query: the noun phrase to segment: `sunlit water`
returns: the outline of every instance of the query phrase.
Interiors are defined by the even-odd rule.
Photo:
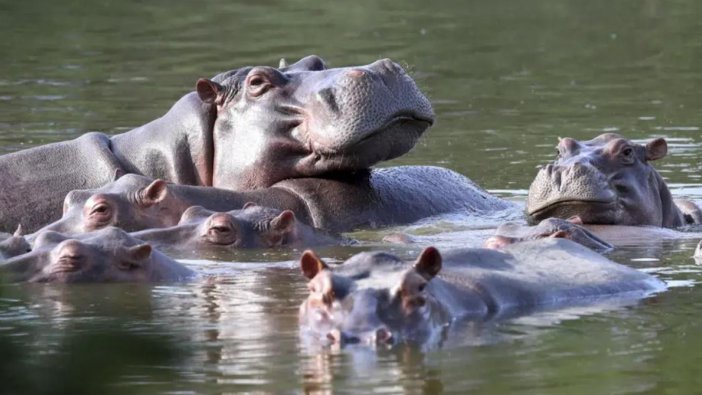
[[[245,64],[276,64],[280,56],[291,60],[314,52],[334,66],[365,63],[387,56],[405,65],[434,103],[438,122],[412,153],[389,164],[434,164],[457,170],[498,195],[522,203],[537,167],[551,159],[558,136],[589,138],[606,131],[620,132],[641,142],[660,135],[669,138],[669,156],[656,164],[677,195],[702,199],[700,62],[702,5],[689,1],[455,1],[330,2],[294,1],[231,2],[37,1],[0,1],[0,153],[78,136],[90,130],[119,133],[158,117],[198,79]],[[450,392],[552,394],[697,393],[701,383],[699,350],[702,327],[702,269],[690,258],[697,240],[685,238],[622,248],[609,255],[614,260],[655,274],[671,284],[671,290],[639,302],[612,302],[529,315],[506,321],[457,323],[439,345],[423,346],[402,344],[387,348],[321,347],[300,336],[295,314],[307,291],[293,261],[301,251],[250,251],[227,256],[190,256],[184,262],[206,275],[192,283],[162,286],[134,285],[92,285],[76,286],[2,285],[0,293],[0,393],[226,393],[242,391],[333,393],[429,393]],[[337,263],[360,250],[387,249],[409,259],[430,243],[441,248],[476,246],[503,220],[521,220],[518,211],[487,218],[451,215],[400,228],[352,233],[359,246],[322,249],[320,254]],[[408,246],[384,245],[381,238],[395,231],[411,234],[419,243]]]

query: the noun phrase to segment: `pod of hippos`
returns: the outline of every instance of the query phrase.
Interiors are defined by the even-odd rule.
[[[195,280],[202,275],[159,251],[162,247],[177,256],[179,250],[199,251],[354,244],[339,233],[361,228],[408,224],[430,216],[457,212],[488,216],[504,210],[518,210],[513,203],[494,197],[459,173],[433,166],[407,166],[373,169],[372,165],[406,154],[435,120],[432,106],[403,68],[386,58],[363,66],[329,68],[318,56],[308,56],[291,65],[243,67],[196,81],[195,90],[182,97],[162,117],[130,131],[111,137],[98,133],[0,156],[0,231],[7,232],[0,242],[0,274],[6,282],[170,282]],[[316,340],[335,343],[421,341],[435,337],[456,319],[495,319],[609,298],[640,298],[666,289],[665,284],[653,276],[613,262],[598,253],[614,248],[628,235],[660,237],[681,226],[702,223],[702,210],[691,201],[673,199],[662,177],[649,163],[667,155],[667,142],[661,137],[642,145],[610,132],[588,141],[560,138],[557,159],[539,170],[528,192],[525,223],[502,224],[482,248],[441,251],[427,246],[411,264],[389,253],[359,253],[340,265],[329,265],[312,250],[304,251],[298,264],[311,292],[300,308],[300,326]],[[699,245],[694,256],[702,259]]]

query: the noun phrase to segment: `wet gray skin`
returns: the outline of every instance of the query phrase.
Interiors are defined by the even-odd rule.
[[[697,262],[702,262],[702,241],[700,241],[697,246],[694,253],[694,258],[695,258]]]
[[[597,252],[606,252],[611,250],[613,246],[582,226],[582,223],[578,217],[574,217],[567,220],[558,218],[548,218],[540,222],[534,226],[527,226],[515,223],[506,223],[499,226],[494,235],[489,238],[485,243],[485,247],[498,249],[516,243],[527,240],[534,240],[544,238],[563,238],[568,239],[585,246]]]
[[[450,170],[431,166],[400,166],[357,173],[339,178],[301,178],[286,180],[267,188],[250,191],[232,191],[219,188],[170,184],[164,181],[128,173],[100,188],[72,191],[64,198],[62,218],[40,229],[72,234],[86,232],[109,226],[117,226],[129,231],[175,226],[189,206],[199,205],[215,211],[227,211],[240,208],[248,202],[281,210],[291,210],[300,222],[332,232],[343,232],[362,227],[373,227],[409,223],[429,216],[452,212],[487,213],[513,208],[512,204],[492,196],[465,177]],[[34,236],[26,237],[31,241]]]
[[[121,229],[111,227],[83,235],[78,239],[50,231],[44,232],[37,237],[32,251],[6,260],[0,264],[0,275],[3,279],[16,282],[40,282],[63,283],[94,282],[172,282],[185,280],[195,275],[192,271],[154,249],[150,245],[130,236]]]
[[[145,230],[132,233],[134,237],[148,242],[156,247],[164,246],[173,249],[254,248],[267,248],[284,246],[291,247],[300,247],[341,244],[343,240],[299,222],[292,211],[275,209],[248,203],[242,209],[225,212],[215,212],[199,206],[192,206],[184,212],[178,225],[166,228]]]
[[[196,91],[186,94],[162,117],[128,132],[111,137],[100,133],[88,133],[74,140],[50,144],[0,156],[0,231],[12,232],[19,222],[29,231],[56,220],[60,212],[61,201],[70,190],[97,188],[109,182],[116,170],[180,184],[210,186],[238,190],[265,188],[285,179],[353,172],[366,169],[376,163],[403,155],[411,149],[425,130],[433,123],[434,114],[430,103],[400,66],[386,59],[362,66],[329,69],[319,57],[309,56],[294,64],[278,68],[266,66],[245,67],[196,81]]]
[[[586,247],[566,239],[548,238],[511,244],[502,251],[490,249],[464,249],[447,251],[443,256],[433,247],[426,248],[412,265],[388,253],[376,252],[357,254],[341,265],[332,268],[308,249],[300,259],[300,268],[308,281],[309,296],[300,307],[300,322],[304,333],[325,342],[354,343],[390,343],[398,341],[431,342],[441,338],[441,334],[452,321],[458,319],[486,320],[510,317],[539,310],[586,304],[606,299],[639,298],[665,289],[665,284],[653,276],[613,262]]]
[[[568,218],[577,215],[586,224],[647,225],[666,227],[677,227],[700,220],[700,209],[690,201],[675,202],[663,179],[649,162],[663,158],[667,152],[667,142],[662,138],[657,138],[644,145],[638,144],[612,133],[606,133],[588,141],[579,141],[569,138],[562,138],[557,146],[558,156],[556,160],[540,170],[530,188],[527,203],[527,213],[530,220],[535,222],[549,217]]]

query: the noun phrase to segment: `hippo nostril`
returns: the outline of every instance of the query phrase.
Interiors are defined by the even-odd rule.
[[[365,76],[367,72],[361,69],[352,69],[347,72],[347,74],[348,76],[355,79],[361,78]]]
[[[231,227],[223,226],[214,226],[210,228],[210,229],[216,232],[222,233],[231,232]]]

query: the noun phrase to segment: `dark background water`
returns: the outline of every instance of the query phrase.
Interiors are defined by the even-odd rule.
[[[702,150],[701,113],[702,3],[691,1],[393,1],[319,2],[307,1],[207,2],[167,1],[0,1],[0,153],[78,136],[89,131],[120,133],[160,116],[200,78],[244,65],[277,63],[280,56],[292,60],[314,52],[334,66],[362,64],[387,56],[405,65],[434,103],[438,121],[413,152],[388,164],[433,164],[456,169],[497,194],[522,200],[538,166],[551,158],[558,135],[587,139],[611,130],[641,141],[659,136],[668,137],[670,155],[656,164],[679,196],[702,198],[700,154]],[[305,294],[304,282],[288,260],[277,269],[215,261],[190,262],[225,278],[217,283],[199,282],[183,286],[97,285],[67,287],[12,285],[0,286],[0,393],[225,393],[243,391],[331,393],[359,392],[416,393],[460,392],[495,393],[695,393],[700,386],[699,364],[702,294],[696,285],[702,277],[691,256],[696,240],[683,240],[622,249],[611,258],[653,272],[675,285],[670,291],[636,304],[541,314],[507,322],[458,325],[445,345],[431,349],[402,345],[389,349],[323,349],[299,340],[295,310]],[[470,219],[452,218],[403,230],[429,234],[447,246],[464,246],[461,231],[476,226]],[[356,236],[368,241],[364,247],[324,250],[324,256],[340,259],[363,248],[377,248],[381,232],[359,232]],[[293,259],[298,251],[263,253],[259,251],[231,256],[229,261],[277,261]],[[410,257],[417,249],[399,251]]]

